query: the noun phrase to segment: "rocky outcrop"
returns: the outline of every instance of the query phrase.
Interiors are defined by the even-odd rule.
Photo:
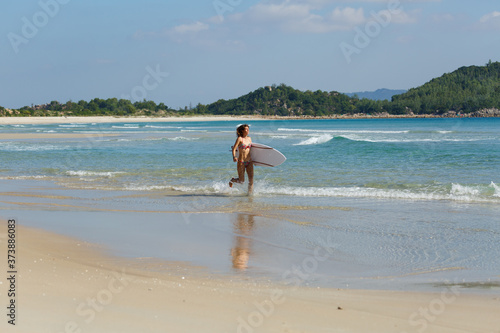
[[[495,108],[490,108],[492,109],[484,109],[470,113],[469,116],[470,117],[500,117],[500,110]]]
[[[449,118],[457,117],[457,112],[455,111],[449,110],[451,111],[448,111],[443,114],[442,113],[442,117]]]

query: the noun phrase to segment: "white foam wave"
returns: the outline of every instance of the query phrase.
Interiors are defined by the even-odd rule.
[[[120,129],[138,129],[140,128],[137,124],[136,126],[130,125],[125,124],[124,126],[111,126],[111,128]]]
[[[189,193],[193,193],[214,194],[214,193],[221,194],[228,194],[237,192],[241,192],[243,190],[238,186],[233,186],[233,188],[229,187],[227,182],[219,181],[215,181],[210,184],[203,186],[176,186],[172,187],[173,190],[183,192]]]
[[[183,127],[167,126],[150,125],[146,125],[145,128],[163,129],[180,129]]]
[[[451,189],[447,190],[443,189],[438,191],[387,189],[383,189],[366,187],[308,187],[276,186],[270,185],[264,181],[255,182],[254,194],[264,196],[272,195],[287,196],[310,197],[328,197],[351,198],[385,199],[398,200],[442,200],[474,203],[475,202],[490,202],[499,203],[500,191],[498,186],[494,185],[496,194],[492,196],[477,188],[485,190],[485,186],[472,187],[456,184],[452,184]],[[233,186],[233,188],[229,188],[226,182],[219,181],[205,186],[181,186],[173,187],[174,190],[190,193],[217,194],[232,194],[246,191],[246,186]]]
[[[47,179],[51,178],[48,176],[40,175],[38,176],[10,176],[0,177],[0,179],[5,180],[34,180]]]
[[[124,174],[124,172],[100,172],[88,171],[84,171],[78,170],[80,171],[68,171],[67,170],[66,175],[70,176],[87,177],[105,177],[110,178],[120,174]]]
[[[348,133],[371,134],[402,134],[411,132],[408,130],[391,131],[389,130],[319,130],[305,129],[283,128],[278,128],[277,131],[293,132],[316,133],[330,133],[334,134],[338,133],[339,134]]]
[[[461,196],[475,196],[479,195],[481,191],[478,187],[472,186],[466,186],[458,184],[453,183],[452,185],[451,192],[452,195]]]
[[[497,185],[493,182],[491,182],[490,187],[492,187],[494,190],[493,196],[495,197],[499,197],[500,199],[500,186]]]
[[[328,134],[326,134],[319,136],[315,136],[303,141],[293,145],[299,146],[297,145],[311,145],[322,144],[328,142],[333,139],[333,136]]]
[[[143,185],[131,184],[126,186],[125,185],[125,189],[131,191],[148,191],[163,190],[167,190],[172,188],[169,186],[148,185]]]
[[[309,197],[340,197],[363,198],[397,199],[403,199],[420,200],[425,199],[429,200],[436,199],[444,199],[433,194],[423,193],[413,193],[409,191],[401,190],[382,189],[358,187],[325,187],[321,188],[315,187],[275,187],[271,186],[258,189],[258,193],[262,194],[302,196]]]
[[[27,145],[23,144],[9,143],[5,143],[7,144],[0,145],[0,151],[7,151],[22,152],[27,151],[31,152],[44,151],[52,151],[65,150],[69,148],[70,147],[64,146],[60,146],[41,144],[29,144]]]
[[[85,124],[70,124],[68,125],[59,125],[59,127],[64,128],[84,128],[88,126]]]
[[[425,138],[420,139],[416,138],[417,139],[397,139],[381,138],[363,137],[355,135],[343,135],[339,136],[350,140],[355,141],[361,142],[382,143],[416,143],[420,142],[424,143],[437,142],[471,142],[480,141],[480,139],[423,139]]]
[[[286,195],[312,197],[336,197],[359,198],[393,199],[414,200],[446,200],[468,202],[499,202],[495,198],[483,195],[477,188],[473,188],[457,184],[453,184],[449,193],[444,192],[433,192],[387,189],[383,189],[359,187],[326,187],[322,188],[310,187],[280,187],[266,186],[264,187],[256,186],[256,194],[271,195]]]
[[[133,139],[118,139],[114,141],[121,142],[127,142],[146,141],[161,141],[165,140],[170,141],[195,141],[200,139],[198,138],[191,138],[179,136],[179,137],[168,138],[168,137],[149,138]]]
[[[191,138],[179,136],[180,137],[169,138],[165,138],[166,140],[173,141],[192,141],[199,140],[199,138]]]
[[[455,133],[452,131],[433,131],[434,134],[430,137],[419,132],[418,133],[407,130],[323,130],[292,128],[278,128],[278,131],[303,136],[323,137],[327,135],[335,137],[342,137],[352,141],[378,143],[417,143],[450,142],[474,142],[484,140],[484,138],[466,137],[456,137],[438,134],[444,134]],[[299,144],[315,144],[313,139],[311,140],[304,141]]]

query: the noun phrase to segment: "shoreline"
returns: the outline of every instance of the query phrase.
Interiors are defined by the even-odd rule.
[[[0,140],[8,140],[31,139],[63,139],[86,138],[93,138],[112,137],[119,136],[119,134],[91,134],[87,133],[83,134],[75,133],[66,133],[68,134],[62,133],[0,133]]]
[[[17,273],[19,278],[17,304],[22,309],[15,327],[7,324],[7,320],[2,320],[3,332],[37,332],[96,331],[137,332],[142,331],[205,332],[324,332],[334,328],[339,331],[400,333],[424,330],[431,333],[492,332],[499,327],[500,299],[494,295],[479,295],[463,293],[453,287],[434,293],[316,288],[242,279],[234,279],[222,276],[204,276],[198,268],[179,263],[146,258],[125,259],[108,255],[105,248],[84,241],[17,224],[19,268]],[[2,248],[6,248],[7,232],[6,221],[2,219],[0,241]],[[3,283],[0,288],[5,291],[7,284]],[[5,271],[6,260],[1,266]]]
[[[175,117],[125,117],[103,116],[89,117],[0,117],[0,125],[34,124],[49,124],[88,123],[109,123],[132,122],[183,122],[226,121],[249,120],[266,120],[259,118],[255,118],[248,116],[243,116],[239,117],[235,116],[197,116]]]
[[[407,119],[456,119],[479,118],[495,118],[499,116],[474,117],[468,116],[458,117],[460,116],[422,115],[391,115],[387,114],[377,115],[356,114],[352,115],[339,115],[318,117],[306,116],[258,116],[254,115],[236,116],[220,116],[216,115],[204,116],[190,116],[168,117],[131,117],[109,116],[97,116],[83,117],[79,116],[71,117],[0,117],[0,125],[35,124],[55,124],[59,123],[63,124],[72,123],[109,123],[132,122],[184,122],[227,121],[248,121],[271,120],[311,120],[334,119]]]

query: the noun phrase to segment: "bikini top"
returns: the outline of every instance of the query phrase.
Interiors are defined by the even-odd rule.
[[[237,147],[243,149],[247,149],[251,148],[251,144],[247,145],[241,144]]]

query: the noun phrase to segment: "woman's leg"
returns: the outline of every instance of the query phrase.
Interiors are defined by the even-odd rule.
[[[245,181],[245,167],[244,163],[240,162],[237,162],[237,166],[238,178],[233,178],[232,177],[231,182],[242,183]]]
[[[254,170],[253,163],[250,162],[246,167],[246,171],[248,175],[249,182],[248,189],[249,194],[251,194],[253,191],[254,172]]]

